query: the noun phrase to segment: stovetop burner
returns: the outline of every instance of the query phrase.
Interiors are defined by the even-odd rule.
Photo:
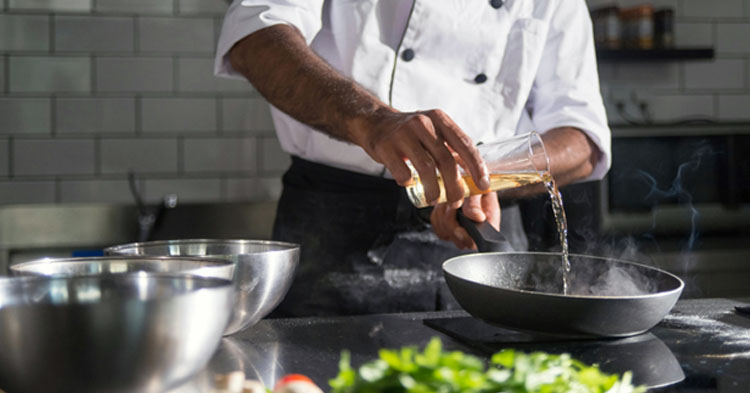
[[[472,317],[442,318],[423,320],[426,325],[472,347],[487,356],[506,348],[512,348],[526,352],[543,351],[550,353],[568,353],[575,358],[589,364],[598,364],[604,372],[621,374],[627,371],[632,371],[635,384],[648,386],[650,388],[667,386],[682,381],[685,377],[678,361],[670,349],[655,335],[648,333],[630,337],[613,339],[564,340],[548,336],[537,336],[494,326]]]

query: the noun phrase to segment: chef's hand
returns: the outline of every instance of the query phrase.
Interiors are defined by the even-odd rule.
[[[433,210],[430,217],[433,228],[438,237],[447,241],[452,241],[459,249],[477,249],[476,245],[464,228],[459,225],[456,219],[456,211],[458,210],[447,203],[443,203],[436,206]],[[462,209],[463,214],[468,218],[477,222],[482,222],[486,220],[498,231],[500,227],[500,208],[497,193],[490,192],[485,194],[475,195],[465,199]]]
[[[449,116],[440,110],[432,110],[406,113],[396,111],[391,108],[382,108],[359,124],[356,141],[374,160],[384,165],[391,173],[398,184],[402,186],[408,185],[411,179],[411,172],[405,163],[408,158],[417,171],[424,187],[426,200],[435,203],[439,197],[440,191],[435,170],[438,169],[444,181],[446,200],[454,210],[462,205],[464,197],[464,189],[458,166],[457,159],[461,161],[466,171],[472,175],[476,184],[481,190],[489,189],[489,179],[486,167],[471,139],[457,126]]]

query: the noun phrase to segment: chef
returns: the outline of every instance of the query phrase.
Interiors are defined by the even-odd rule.
[[[271,112],[281,147],[293,157],[291,167],[284,175],[273,238],[301,244],[302,254],[294,284],[276,314],[288,316],[347,314],[438,309],[456,306],[443,284],[439,263],[476,246],[454,219],[458,208],[475,221],[487,220],[502,231],[514,249],[523,250],[527,247],[518,209],[511,201],[503,201],[502,218],[496,192],[464,199],[458,169],[461,164],[481,189],[489,188],[488,173],[474,146],[535,130],[542,134],[552,173],[559,185],[602,178],[610,166],[610,135],[600,94],[589,14],[584,0],[234,0],[227,12],[217,49],[215,68],[216,75],[246,79],[272,104]],[[411,207],[402,188],[413,178],[407,160],[423,180],[427,199],[434,202],[439,196],[436,169],[445,181],[446,203],[436,204],[429,214]]]

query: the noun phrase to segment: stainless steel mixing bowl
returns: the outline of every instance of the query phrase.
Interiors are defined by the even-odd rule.
[[[206,365],[219,343],[230,316],[233,294],[231,281],[187,275],[140,272],[136,273],[59,277],[31,276],[0,278],[0,389],[14,393],[37,392],[74,392],[149,393],[163,392],[189,379]]]
[[[234,272],[234,263],[221,259],[181,257],[180,258],[166,257],[119,256],[107,256],[103,257],[65,258],[47,258],[11,265],[10,270],[13,275],[31,275],[62,276],[140,272],[183,273],[206,277],[218,278],[232,280]]]
[[[237,290],[237,300],[235,304],[232,317],[225,334],[229,335],[251,326],[268,314],[281,302],[291,285],[298,262],[300,249],[299,245],[282,242],[251,240],[227,240],[189,239],[183,240],[157,241],[122,245],[105,249],[105,254],[114,255],[181,256],[198,256],[224,259],[235,263],[234,283]]]

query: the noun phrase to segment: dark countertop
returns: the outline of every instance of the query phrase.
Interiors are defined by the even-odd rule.
[[[606,372],[622,372],[632,368],[636,381],[652,386],[683,379],[680,383],[654,390],[661,392],[714,392],[729,393],[750,392],[750,317],[736,313],[734,306],[750,304],[750,299],[693,299],[679,301],[672,311],[662,322],[645,334],[624,339],[563,341],[552,338],[536,337],[495,327],[474,319],[462,311],[391,314],[329,318],[267,319],[244,331],[224,339],[208,367],[196,380],[210,380],[214,374],[243,370],[249,379],[258,379],[268,387],[285,374],[300,373],[308,376],[324,389],[328,388],[327,380],[337,375],[340,352],[346,348],[352,353],[352,365],[356,367],[376,357],[378,349],[414,345],[422,347],[434,336],[441,336],[445,348],[462,350],[485,358],[503,348],[516,348],[527,351],[540,350],[555,353],[568,352],[589,363],[598,362]],[[178,392],[203,391],[198,389],[180,388]]]

